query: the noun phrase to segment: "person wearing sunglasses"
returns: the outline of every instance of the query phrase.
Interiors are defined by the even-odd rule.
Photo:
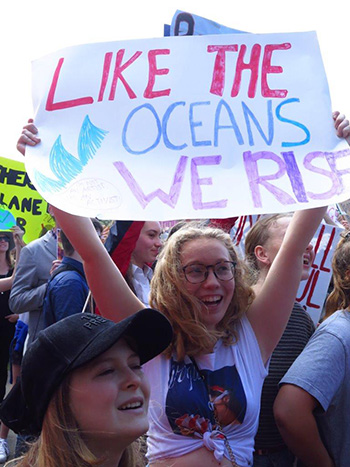
[[[17,225],[8,231],[0,231],[0,403],[5,395],[8,372],[9,352],[10,345],[15,332],[16,319],[16,315],[13,315],[9,307],[9,297],[13,282],[16,269],[23,244],[22,238],[23,232]],[[0,432],[0,462],[5,462],[9,454],[9,451],[7,442],[8,428],[1,423]],[[16,262],[14,263],[11,252],[15,250],[15,254]]]

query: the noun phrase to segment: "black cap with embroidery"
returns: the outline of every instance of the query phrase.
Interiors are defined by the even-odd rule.
[[[28,433],[37,436],[41,431],[43,419],[50,400],[53,394],[68,373],[80,366],[92,360],[107,350],[123,336],[131,337],[135,341],[141,364],[145,363],[159,354],[167,348],[172,338],[172,328],[168,320],[160,312],[150,309],[144,309],[116,324],[111,321],[98,315],[94,315],[86,313],[78,313],[57,322],[39,333],[38,337],[29,347],[23,358],[21,371],[21,375],[16,384],[0,406],[0,419],[16,433]]]

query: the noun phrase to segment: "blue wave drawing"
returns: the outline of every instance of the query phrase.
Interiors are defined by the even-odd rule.
[[[34,175],[37,183],[41,190],[45,192],[55,192],[59,191],[70,183],[78,175],[82,172],[88,161],[92,159],[101,145],[108,131],[99,128],[92,124],[87,114],[81,127],[78,139],[78,159],[69,153],[62,144],[61,135],[58,136],[51,149],[49,157],[50,169],[57,179],[50,178],[37,170],[34,170]]]

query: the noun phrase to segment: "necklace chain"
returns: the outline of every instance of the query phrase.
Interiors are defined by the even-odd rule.
[[[227,438],[227,437],[223,431],[220,423],[218,420],[214,409],[212,409],[213,414],[215,422],[223,436],[224,436],[224,443],[230,456],[230,459],[232,463],[233,467],[239,467],[236,462],[234,454]],[[205,383],[203,375],[202,378]]]
[[[203,374],[200,370],[197,364],[197,363],[193,357],[190,357],[191,360],[203,382],[205,386],[208,397],[209,402],[209,406],[211,409],[216,424],[224,438],[224,444],[229,454],[231,463],[232,463],[233,467],[239,467],[237,463],[236,462],[235,456],[233,452],[227,437],[223,431],[222,427],[217,417],[215,412],[214,405],[210,403],[209,390],[207,382],[204,375]]]

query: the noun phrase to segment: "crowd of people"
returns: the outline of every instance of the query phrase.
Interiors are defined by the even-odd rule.
[[[5,291],[1,322],[1,344],[8,351],[1,364],[1,401],[5,394],[9,348],[14,357],[11,363],[21,369],[13,372],[14,386],[1,405],[0,462],[4,462],[10,457],[6,440],[9,428],[18,433],[15,457],[9,464],[23,467],[116,466],[185,467],[189,466],[290,467],[297,465],[324,467],[347,467],[350,456],[350,440],[346,426],[350,398],[348,361],[350,350],[350,233],[345,229],[333,258],[333,290],[327,301],[325,321],[316,329],[310,315],[295,301],[300,281],[308,279],[315,255],[310,241],[326,213],[326,207],[302,210],[294,213],[261,216],[245,237],[245,258],[236,252],[229,234],[212,221],[180,221],[169,233],[165,242],[161,241],[161,225],[157,222],[114,222],[105,244],[100,240],[104,228],[97,220],[74,216],[50,206],[57,227],[24,247],[18,227],[9,232],[0,232],[0,291]],[[41,143],[34,122],[29,120],[16,146],[24,156],[26,146]],[[336,112],[334,118],[336,133],[350,142],[350,123],[344,116]],[[62,261],[57,260],[58,237],[62,242],[64,257]],[[15,271],[10,254],[15,249]]]

